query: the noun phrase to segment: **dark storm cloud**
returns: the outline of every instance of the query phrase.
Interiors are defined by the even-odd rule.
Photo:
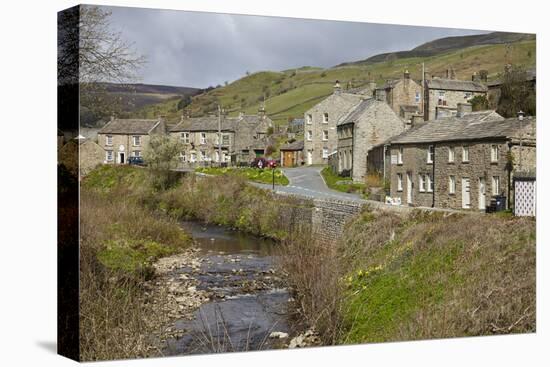
[[[388,25],[376,24],[236,15],[133,8],[107,7],[112,13],[111,26],[122,33],[124,38],[133,43],[137,51],[147,57],[147,64],[140,72],[143,83],[204,87],[238,79],[247,71],[280,70],[303,66],[329,67],[343,62],[359,60],[383,52],[407,50],[427,41],[446,36],[484,33],[473,30]]]

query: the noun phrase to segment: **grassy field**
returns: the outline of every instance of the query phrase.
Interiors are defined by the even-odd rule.
[[[330,167],[326,167],[320,172],[327,185],[330,188],[337,191],[350,193],[355,192],[363,194],[367,184],[361,183],[353,182],[351,177],[342,177],[334,174]]]
[[[305,111],[332,92],[334,81],[339,80],[344,88],[350,81],[353,87],[364,86],[368,81],[373,80],[380,84],[389,79],[401,77],[404,70],[408,69],[413,79],[421,79],[422,61],[430,74],[443,76],[447,68],[454,67],[458,79],[470,80],[472,74],[482,69],[488,70],[490,80],[498,77],[507,62],[532,68],[536,62],[536,41],[515,42],[509,47],[502,45],[475,46],[430,57],[415,57],[375,63],[344,66],[325,69],[308,67],[279,72],[267,71],[253,73],[226,85],[194,97],[191,105],[185,109],[193,115],[201,115],[216,111],[218,101],[232,117],[242,111],[255,114],[266,96],[265,102],[268,115],[277,123],[284,125],[291,118],[303,117]],[[170,100],[139,109],[134,113],[140,117],[153,117],[162,114],[166,115],[169,121],[176,122],[184,111],[177,111],[177,100]]]
[[[194,171],[201,173],[213,175],[236,175],[244,178],[248,180],[261,183],[272,184],[273,180],[273,173],[271,169],[262,169],[246,167],[240,168],[230,168],[208,167],[198,168]],[[275,169],[274,176],[276,185],[281,185],[285,186],[289,184],[289,180],[280,169]]]

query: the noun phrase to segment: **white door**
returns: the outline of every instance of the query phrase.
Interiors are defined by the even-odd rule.
[[[412,182],[412,173],[408,172],[410,173],[407,173],[407,204],[412,204],[412,191],[413,187]]]
[[[462,208],[466,209],[470,208],[470,179],[468,178],[462,178]]]
[[[485,178],[481,177],[479,179],[479,201],[478,199],[479,205],[479,209],[481,210],[485,210],[486,206],[486,191]]]
[[[307,164],[310,165],[312,164],[312,151],[308,151],[307,154]]]

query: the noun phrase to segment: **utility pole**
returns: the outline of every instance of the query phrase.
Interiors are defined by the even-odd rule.
[[[222,140],[221,133],[221,116],[222,110],[220,104],[218,104],[218,161],[220,168],[222,165],[222,159],[221,140]]]
[[[422,95],[421,96],[421,111],[423,115],[425,115],[424,107],[425,103],[425,64],[426,63],[422,62],[422,79],[421,91]],[[424,116],[424,121],[425,119],[426,121],[426,116]]]

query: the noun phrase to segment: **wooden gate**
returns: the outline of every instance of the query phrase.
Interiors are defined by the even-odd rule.
[[[291,167],[295,165],[294,158],[294,152],[292,151],[284,151],[283,156],[283,166],[286,167]]]

